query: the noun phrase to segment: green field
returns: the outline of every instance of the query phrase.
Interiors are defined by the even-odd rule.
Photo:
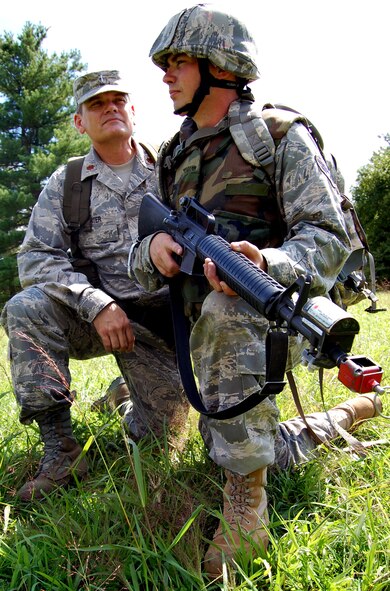
[[[229,573],[224,582],[212,585],[202,575],[201,560],[217,521],[221,507],[223,479],[221,471],[208,458],[196,427],[197,415],[191,411],[188,431],[177,449],[165,442],[143,443],[137,446],[126,437],[117,414],[106,415],[90,412],[91,403],[102,395],[117,373],[115,362],[111,357],[82,362],[72,362],[72,388],[78,392],[72,413],[77,439],[83,444],[90,469],[88,480],[66,490],[59,490],[40,503],[24,505],[15,500],[15,492],[36,467],[41,451],[36,427],[20,425],[10,377],[6,337],[2,331],[0,337],[0,558],[0,591],[152,591],[237,590],[308,591],[390,591],[390,446],[384,443],[370,447],[366,457],[360,458],[344,449],[346,444],[341,441],[321,451],[317,459],[297,469],[270,477],[268,489],[270,508],[270,544],[267,555],[252,561],[243,558],[235,575]],[[380,293],[381,303],[388,311],[373,315],[364,312],[365,302],[350,309],[360,322],[361,330],[354,343],[353,353],[370,357],[384,368],[383,387],[390,383],[390,292]],[[295,373],[305,411],[322,410],[317,374],[300,366]],[[337,380],[337,368],[325,373],[325,403],[328,408],[354,395]],[[356,436],[363,441],[389,440],[389,420],[379,417],[361,426]],[[297,414],[290,392],[287,387],[278,398],[283,420]],[[383,394],[384,414],[390,415],[390,393]]]

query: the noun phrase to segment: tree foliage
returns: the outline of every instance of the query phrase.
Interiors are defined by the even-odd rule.
[[[374,153],[368,164],[359,170],[356,185],[353,189],[352,193],[358,215],[366,232],[369,245],[376,262],[376,270],[378,277],[384,280],[390,280],[390,244],[388,231],[390,211],[390,133],[384,136],[387,146]]]
[[[86,152],[87,143],[72,126],[72,116],[73,111],[72,86],[74,78],[86,67],[81,63],[78,49],[65,53],[49,55],[42,47],[48,31],[45,27],[27,22],[16,40],[11,33],[5,32],[0,38],[0,244],[0,300],[6,299],[19,289],[16,265],[16,252],[23,239],[30,214],[45,181],[53,170],[73,155]]]

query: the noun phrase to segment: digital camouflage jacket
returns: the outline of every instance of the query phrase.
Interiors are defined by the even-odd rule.
[[[148,191],[156,192],[154,165],[148,162],[142,149],[136,142],[136,150],[128,188],[124,188],[121,180],[99,157],[92,147],[83,164],[82,179],[89,175],[97,176],[92,182],[91,205],[91,223],[80,230],[79,243],[82,254],[96,265],[101,283],[101,289],[92,287],[84,274],[75,272],[69,259],[70,233],[63,216],[63,189],[66,165],[61,167],[53,173],[33,209],[25,237],[18,256],[19,277],[23,288],[36,285],[52,297],[72,309],[85,320],[91,322],[101,310],[115,298],[150,301],[151,297],[137,282],[129,280],[127,271],[128,255],[131,244],[137,238],[138,212],[143,195]]]

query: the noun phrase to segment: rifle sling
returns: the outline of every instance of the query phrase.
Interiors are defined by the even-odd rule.
[[[261,390],[252,394],[239,403],[229,408],[211,413],[204,405],[196,384],[192,367],[189,345],[189,323],[184,314],[184,308],[180,285],[176,279],[169,282],[174,332],[176,345],[178,367],[184,389],[190,404],[200,413],[210,418],[221,420],[231,419],[250,410],[270,395],[275,395],[281,392],[285,386],[284,375],[288,349],[288,336],[286,332],[278,330],[268,332],[266,343],[266,378],[265,383]]]

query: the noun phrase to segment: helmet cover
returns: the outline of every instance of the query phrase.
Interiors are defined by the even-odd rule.
[[[155,41],[150,51],[150,56],[155,64],[165,70],[167,63],[167,57],[171,54],[183,53],[196,58],[205,58],[218,67],[250,82],[256,80],[260,76],[256,62],[257,56],[257,49],[253,38],[245,25],[234,16],[220,11],[206,4],[199,4],[191,8],[185,9],[171,18]]]

